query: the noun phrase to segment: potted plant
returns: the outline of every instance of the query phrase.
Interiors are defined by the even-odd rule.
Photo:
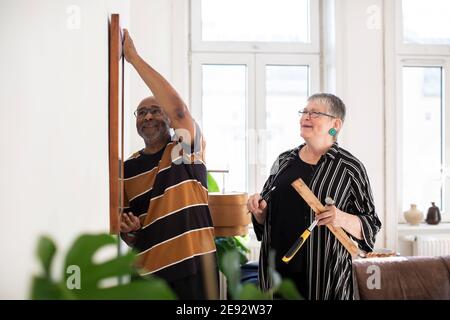
[[[247,226],[251,220],[242,220],[242,197],[227,196],[227,194],[221,193],[217,183],[213,176],[208,171],[208,176],[209,206],[215,229],[216,236],[215,241],[217,250],[219,265],[219,269],[224,273],[224,268],[222,262],[223,258],[227,252],[236,251],[239,257],[240,265],[244,265],[248,260],[246,255],[249,251],[245,243],[248,241],[248,231]],[[245,215],[248,215],[245,208]]]
[[[42,269],[40,274],[33,276],[32,281],[30,298],[40,300],[69,300],[140,299],[173,300],[177,297],[164,280],[154,276],[146,276],[145,278],[133,277],[137,279],[126,283],[121,282],[122,276],[138,275],[133,265],[137,255],[132,251],[103,262],[96,262],[94,257],[98,251],[109,246],[117,247],[118,238],[107,234],[82,234],[75,241],[68,251],[66,255],[60,279],[54,278],[52,272],[52,263],[57,250],[56,243],[49,237],[43,236],[38,239],[37,253]],[[227,280],[231,299],[271,299],[271,292],[262,293],[255,285],[247,283],[243,285],[240,281],[240,262],[239,253],[234,249],[227,250],[222,258],[225,273]],[[290,281],[281,281],[278,275],[274,289],[279,295],[287,299],[297,299],[301,298]],[[117,285],[105,286],[101,283],[107,279],[116,279]]]

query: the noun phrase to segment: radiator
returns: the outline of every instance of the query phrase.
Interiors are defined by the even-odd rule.
[[[414,242],[413,247],[413,251],[414,255],[419,256],[435,256],[450,255],[450,235],[436,235],[432,236],[417,236]]]

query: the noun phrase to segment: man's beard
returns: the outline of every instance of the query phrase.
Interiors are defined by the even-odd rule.
[[[160,121],[155,129],[154,134],[150,135],[145,133],[145,129],[141,130],[139,134],[144,140],[147,146],[148,145],[153,145],[161,142],[166,140],[170,138],[170,131],[168,123],[164,121]]]

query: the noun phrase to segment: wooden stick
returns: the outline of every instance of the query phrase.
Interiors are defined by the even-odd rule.
[[[121,172],[122,164],[120,157],[119,148],[122,147],[119,143],[120,135],[120,126],[119,122],[124,120],[119,119],[119,76],[120,46],[120,37],[119,14],[112,14],[109,26],[109,106],[108,110],[109,116],[109,178],[110,200],[110,234],[118,234],[120,227],[120,215],[122,207],[121,203],[122,199],[121,194],[122,194],[121,183],[120,179],[123,172]]]
[[[302,197],[315,213],[316,215],[325,211],[327,211],[326,207],[322,205],[322,204],[319,200],[312,192],[300,177],[291,184],[294,188]],[[331,225],[327,225],[328,228],[333,234],[341,243],[348,251],[353,258],[359,254],[359,249],[355,243],[353,242],[342,228],[333,226]]]

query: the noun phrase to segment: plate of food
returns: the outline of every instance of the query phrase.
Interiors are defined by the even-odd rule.
[[[389,257],[398,256],[398,253],[397,253],[393,250],[385,248],[381,248],[383,249],[377,249],[371,252],[363,253],[365,254],[359,255],[365,258],[384,257]]]

